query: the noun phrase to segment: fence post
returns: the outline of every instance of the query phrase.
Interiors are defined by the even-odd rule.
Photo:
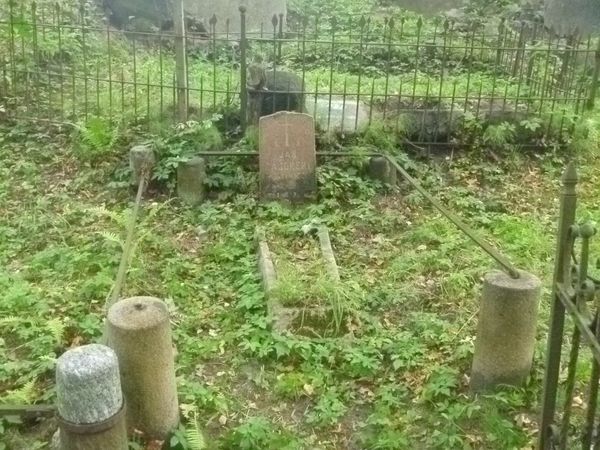
[[[242,133],[246,132],[247,124],[247,106],[248,101],[247,84],[247,61],[246,48],[247,44],[246,29],[246,6],[239,6],[240,16],[240,78],[240,124]]]
[[[163,439],[179,424],[179,415],[173,351],[168,307],[161,300],[150,297],[132,297],[113,304],[107,314],[108,341],[118,357],[123,395],[127,404],[127,421],[128,425],[142,432],[145,438],[156,439]]]
[[[471,377],[470,388],[475,392],[488,390],[501,384],[514,385],[521,385],[530,373],[534,352],[538,305],[541,288],[541,281],[533,275],[520,271],[520,278],[514,278],[502,271],[493,271],[485,277]]]
[[[595,64],[594,69],[593,76],[590,88],[590,93],[588,99],[586,103],[586,107],[589,111],[594,108],[595,101],[597,93],[599,80],[600,76],[600,40],[597,47],[595,54]]]
[[[542,411],[540,421],[538,448],[543,449],[549,448],[553,434],[552,427],[555,415],[563,339],[563,335],[565,320],[565,308],[556,292],[557,284],[566,282],[569,277],[571,255],[570,250],[570,230],[575,221],[577,205],[576,187],[578,182],[578,176],[574,163],[570,163],[563,174],[560,212],[553,285],[551,319],[546,353],[547,357],[542,400]]]
[[[176,58],[177,99],[178,107],[178,120],[181,122],[187,122],[188,108],[187,96],[188,90],[187,67],[186,42],[186,36],[185,17],[183,0],[176,0],[174,7],[174,22],[175,36]]]

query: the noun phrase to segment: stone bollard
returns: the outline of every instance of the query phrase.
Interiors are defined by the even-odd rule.
[[[172,344],[169,314],[165,303],[154,297],[135,297],[119,301],[110,307],[107,319],[109,344],[115,351],[118,357],[124,398],[127,403],[127,425],[142,432],[145,438],[154,439],[164,439],[168,433],[178,426],[179,416],[174,364],[174,354]]]
[[[138,186],[143,170],[145,169],[149,170],[155,165],[155,156],[152,148],[148,145],[138,145],[131,148],[129,153],[130,167],[132,172],[130,184],[134,186]]]
[[[184,203],[194,206],[202,203],[205,197],[205,193],[204,182],[206,177],[205,168],[206,167],[205,160],[201,157],[195,157],[187,161],[179,164],[177,170],[177,194]]]
[[[117,356],[113,350],[105,346],[97,344],[91,344],[66,351],[57,361],[56,374],[57,407],[59,427],[58,444],[59,450],[104,450],[109,449],[126,450],[128,446],[125,417],[125,410],[121,388]]]
[[[488,390],[500,384],[511,385],[520,385],[525,381],[531,371],[535,342],[537,315],[541,286],[540,280],[534,275],[520,271],[520,278],[514,279],[504,272],[494,271],[485,277],[471,377],[470,386],[473,392]]]
[[[371,157],[369,161],[368,172],[370,177],[383,183],[393,186],[397,185],[397,173],[395,169],[389,162],[385,157]]]

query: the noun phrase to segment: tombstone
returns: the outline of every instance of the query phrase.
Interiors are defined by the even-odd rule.
[[[342,99],[334,97],[330,100],[328,96],[316,98],[314,106],[314,115],[319,125],[323,130],[339,132],[352,133],[362,130],[369,124],[369,113],[366,106],[361,101],[360,103],[354,100]],[[308,106],[310,111],[310,100]]]
[[[246,6],[247,10],[246,15],[246,28],[248,32],[259,32],[263,31],[265,35],[272,36],[273,32],[272,17],[276,14],[278,22],[283,16],[283,30],[285,30],[285,25],[287,10],[287,0],[184,0],[185,9],[188,14],[204,23],[209,32],[212,31],[209,24],[214,14],[217,18],[215,26],[216,33],[228,33],[234,35],[240,33],[240,15],[239,6]],[[279,30],[279,22],[277,25],[277,33]]]
[[[310,115],[296,112],[279,112],[272,115],[262,117],[259,122],[259,160],[261,197],[265,200],[287,200],[293,202],[300,202],[316,198],[317,187],[315,136],[314,120]]]

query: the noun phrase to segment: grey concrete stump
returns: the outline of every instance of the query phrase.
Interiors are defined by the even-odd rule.
[[[471,377],[470,386],[473,392],[488,390],[498,385],[521,385],[527,378],[531,369],[534,351],[538,305],[542,283],[535,275],[520,271],[520,278],[514,279],[504,272],[494,271],[485,277]]]
[[[118,357],[124,398],[127,404],[127,425],[143,433],[145,438],[154,439],[164,439],[170,431],[177,427],[179,422],[179,415],[174,363],[174,358],[168,309],[162,300],[151,297],[134,297],[119,301],[109,308],[107,319],[108,329],[108,340]]]
[[[132,174],[130,183],[135,186],[139,185],[142,173],[144,169],[151,170],[155,163],[155,156],[152,148],[148,145],[138,145],[131,148],[129,155],[130,167]]]
[[[371,157],[369,161],[368,173],[370,177],[383,183],[394,186],[397,184],[397,173],[395,169],[389,162],[386,158],[382,157]]]
[[[57,407],[59,425],[58,448],[62,450],[104,450],[108,449],[127,450],[128,444],[125,421],[125,410],[121,388],[117,356],[113,350],[103,345],[92,344],[68,350],[57,360],[56,375]]]
[[[202,203],[205,197],[205,190],[204,183],[206,176],[206,167],[205,160],[200,157],[194,157],[188,161],[179,163],[177,170],[177,195],[186,204],[194,206]]]

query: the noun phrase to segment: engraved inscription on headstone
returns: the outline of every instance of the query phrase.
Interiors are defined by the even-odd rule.
[[[279,112],[259,119],[259,159],[261,195],[263,199],[270,200],[283,199],[298,202],[315,198],[317,188],[316,169],[315,131],[313,118],[307,114],[292,112]]]

